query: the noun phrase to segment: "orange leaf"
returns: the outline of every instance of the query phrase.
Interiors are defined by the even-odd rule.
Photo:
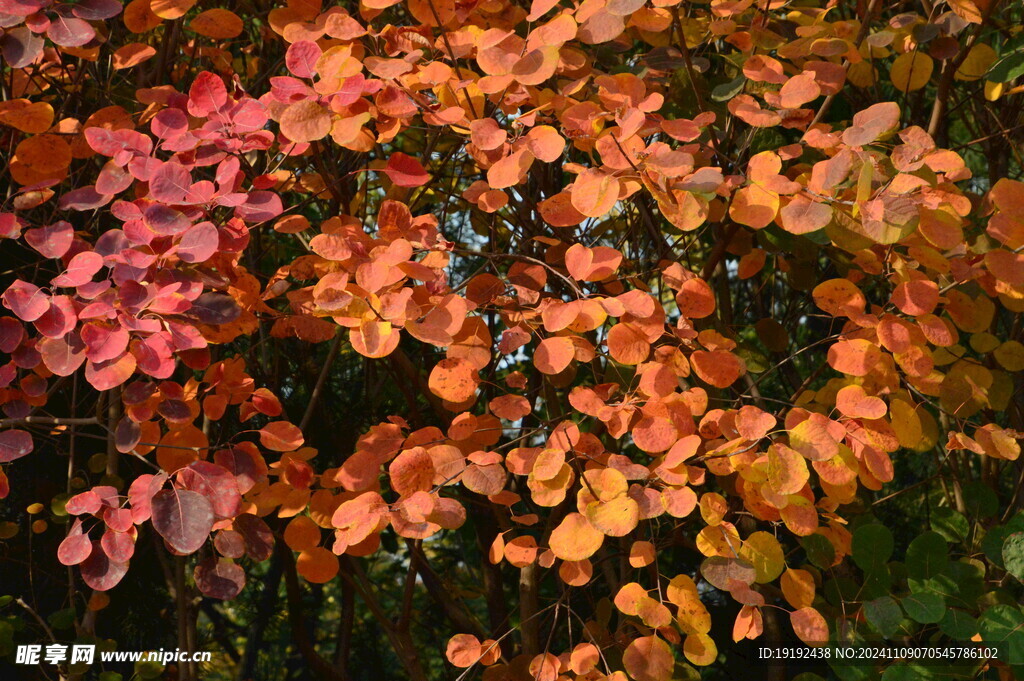
[[[146,61],[156,54],[156,49],[152,46],[141,43],[130,43],[117,49],[113,56],[113,68],[117,70],[133,67]]]
[[[623,665],[628,674],[636,681],[667,681],[671,679],[675,661],[670,647],[667,642],[655,635],[633,639],[623,653]]]
[[[288,106],[281,116],[280,121],[281,132],[290,140],[297,143],[309,142],[319,140],[327,136],[331,132],[332,120],[330,112],[314,100],[302,100]]]
[[[881,398],[874,396],[869,396],[860,385],[849,385],[839,390],[836,395],[836,408],[846,416],[853,418],[878,419],[882,418],[887,412],[887,405]]]
[[[558,374],[569,366],[575,355],[575,347],[571,338],[563,336],[545,338],[538,345],[533,360],[535,365],[540,372],[549,375]]]
[[[296,450],[304,444],[304,437],[298,427],[288,421],[276,421],[268,424],[259,430],[260,443],[268,449],[275,451],[288,452]]]
[[[523,181],[532,164],[535,156],[527,150],[523,149],[504,157],[489,168],[487,172],[487,180],[492,189],[502,189],[516,185]]]
[[[0,102],[0,123],[10,126],[22,132],[29,133],[39,133],[47,131],[53,125],[54,111],[51,105],[45,102],[29,102],[26,98]]]
[[[828,362],[836,371],[853,376],[865,376],[877,365],[881,358],[881,352],[876,345],[865,339],[840,340],[828,349]]]
[[[566,561],[581,561],[588,558],[598,551],[603,543],[605,535],[593,527],[587,519],[582,514],[574,512],[567,515],[552,533],[549,540],[550,547],[555,556]]]
[[[818,611],[811,607],[804,607],[790,613],[790,621],[797,636],[805,643],[810,646],[819,646],[828,641],[828,627],[825,619]]]
[[[150,0],[150,6],[151,10],[154,14],[162,19],[171,20],[179,18],[185,14],[196,4],[197,0]]]
[[[571,186],[571,195],[572,205],[582,214],[589,217],[600,217],[608,213],[618,200],[619,192],[619,181],[613,176],[595,168],[588,168],[579,175]]]
[[[189,24],[189,28],[199,34],[211,38],[221,40],[233,38],[242,33],[244,26],[241,18],[230,10],[219,8],[214,8],[205,11],[196,16]]]
[[[304,515],[296,515],[288,524],[285,529],[284,536],[285,543],[293,550],[300,551],[309,551],[319,546],[321,539],[320,527],[309,517]]]
[[[457,634],[449,640],[446,651],[446,658],[455,666],[461,668],[467,668],[472,666],[478,662],[482,656],[483,648],[478,638],[470,634]]]
[[[697,350],[690,357],[690,362],[697,376],[707,383],[713,386],[723,388],[730,386],[740,377],[746,373],[746,366],[741,358],[726,350],[717,350],[712,352]]]
[[[936,282],[928,280],[917,280],[899,283],[892,294],[892,303],[904,313],[911,316],[920,316],[932,313],[938,304],[939,300],[939,288]]]
[[[817,306],[832,316],[847,316],[863,313],[866,305],[866,300],[863,294],[857,286],[847,279],[838,278],[825,281],[817,285],[812,292],[813,300]]]
[[[435,395],[450,402],[457,403],[465,402],[474,396],[479,382],[479,377],[475,366],[468,360],[462,358],[442,359],[432,370],[428,380],[428,386]]]
[[[810,572],[800,569],[787,569],[780,578],[780,585],[784,596],[793,608],[799,609],[809,607],[813,601],[815,592],[815,582]]]
[[[296,561],[296,571],[309,582],[320,584],[328,582],[337,575],[339,568],[338,557],[325,548],[316,548],[300,553]]]

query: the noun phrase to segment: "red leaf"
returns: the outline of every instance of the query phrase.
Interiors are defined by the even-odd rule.
[[[155,475],[151,474],[142,474],[133,481],[128,491],[128,497],[131,507],[133,522],[139,524],[149,519],[152,514],[152,500],[155,494],[161,489],[168,478],[167,474],[162,472]]]
[[[190,114],[199,117],[206,117],[218,110],[227,103],[227,90],[221,78],[212,72],[203,72],[198,74],[189,91],[189,99],[187,107]]]
[[[77,534],[70,534],[62,541],[57,550],[57,556],[60,563],[67,566],[77,565],[88,559],[93,549],[93,543],[87,535],[79,533]]]
[[[111,561],[122,563],[127,563],[134,553],[135,547],[135,541],[129,532],[107,530],[103,535],[100,541],[101,548]]]
[[[186,489],[200,493],[210,501],[214,513],[220,518],[233,517],[239,513],[241,498],[234,477],[231,472],[219,465],[206,461],[197,461],[178,472],[179,480]]]
[[[385,172],[395,185],[403,187],[417,187],[425,184],[431,179],[419,161],[403,153],[397,152],[390,156]]]

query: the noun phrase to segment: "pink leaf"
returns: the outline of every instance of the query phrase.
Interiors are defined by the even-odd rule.
[[[54,278],[52,282],[55,286],[76,287],[88,282],[103,267],[104,261],[103,257],[94,251],[82,251],[71,258],[64,273]]]
[[[0,297],[7,308],[24,321],[31,322],[40,318],[50,307],[49,296],[35,285],[18,279]]]
[[[167,162],[154,173],[149,182],[150,196],[153,200],[171,204],[180,203],[185,199],[192,184],[192,179],[188,169],[178,163]]]
[[[77,565],[88,559],[93,549],[93,543],[87,535],[83,534],[79,532],[78,534],[69,534],[60,544],[57,551],[57,556],[60,563],[67,566]]]
[[[60,258],[68,251],[74,238],[74,231],[72,225],[65,221],[61,220],[47,226],[26,230],[24,234],[25,239],[31,247],[47,258]]]
[[[316,65],[322,54],[321,48],[314,42],[306,40],[300,40],[291,44],[287,50],[285,60],[288,70],[294,75],[300,78],[311,78],[316,72]]]
[[[185,262],[194,263],[206,261],[216,253],[219,240],[219,234],[213,223],[206,221],[193,226],[183,234],[178,245],[178,257]]]

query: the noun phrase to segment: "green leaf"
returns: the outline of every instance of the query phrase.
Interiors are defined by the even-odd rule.
[[[1024,581],[1024,532],[1016,532],[1006,537],[1001,550],[1004,565],[1006,570],[1012,574],[1019,580]]]
[[[914,539],[908,547],[906,558],[906,563],[909,577],[915,579],[930,579],[945,572],[949,562],[947,552],[947,544],[944,538],[936,532],[926,532]]]
[[[985,518],[996,514],[999,509],[999,501],[993,489],[988,485],[979,481],[970,481],[963,486],[963,495],[965,507],[968,515],[976,519]]]
[[[1006,538],[1012,533],[1009,527],[1005,526],[996,526],[989,529],[986,533],[981,542],[981,548],[986,557],[995,565],[1001,568],[1004,567],[1002,548]]]
[[[54,612],[46,618],[51,627],[58,630],[71,629],[74,625],[76,613],[74,608],[69,608]]]
[[[1003,83],[1012,81],[1024,74],[1024,52],[1016,52],[1008,55],[995,64],[990,70],[986,77],[988,81]]]
[[[818,567],[825,569],[831,566],[835,558],[835,551],[834,547],[828,539],[820,534],[812,534],[800,540],[809,560]]]
[[[893,536],[888,528],[880,524],[869,524],[859,527],[854,531],[852,541],[852,556],[855,563],[865,572],[873,572],[886,564],[892,555],[894,544]]]
[[[942,632],[954,640],[968,640],[978,633],[978,627],[977,620],[969,614],[961,610],[949,608],[939,622],[939,627]]]
[[[864,615],[868,622],[885,638],[891,638],[897,631],[903,616],[901,611],[895,600],[888,596],[883,597],[868,601],[863,604]]]
[[[881,681],[917,681],[921,679],[932,679],[937,677],[933,668],[914,664],[902,663],[887,667],[881,676]]]
[[[1024,664],[1024,616],[1019,609],[1008,605],[1001,604],[990,607],[982,614],[979,620],[979,627],[983,640],[987,642],[1004,644],[1007,648],[1006,652],[1009,664]]]
[[[939,508],[932,512],[931,524],[932,528],[950,542],[958,542],[962,541],[966,538],[969,531],[969,524],[966,518],[958,512],[949,508]]]
[[[901,600],[902,607],[909,617],[915,621],[923,624],[939,622],[945,613],[945,602],[941,595],[931,592],[921,592],[908,595]]]
[[[741,74],[731,81],[718,85],[711,90],[711,97],[713,101],[721,102],[730,100],[742,91],[747,80],[745,76]]]

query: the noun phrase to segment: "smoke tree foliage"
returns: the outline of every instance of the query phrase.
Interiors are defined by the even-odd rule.
[[[1024,672],[1024,493],[1019,440],[1024,434],[1024,184],[1019,183],[1024,50],[1020,4],[997,0],[793,0],[400,0],[248,2],[222,7],[193,0],[0,0],[0,139],[7,164],[0,230],[4,275],[0,324],[0,489],[5,571],[15,572],[14,546],[27,546],[51,591],[59,638],[119,646],[114,608],[133,582],[151,580],[173,629],[166,645],[228,652],[219,665],[171,664],[166,678],[252,678],[273,609],[288,611],[281,659],[299,660],[293,678],[370,679],[353,664],[353,637],[372,629],[390,679],[657,681],[719,677],[747,642],[986,641],[1005,646],[1000,661],[949,661],[942,677],[1010,679]],[[0,654],[21,642],[51,641],[33,599],[1,600]],[[816,668],[803,679],[931,678],[937,667],[884,659],[874,667]],[[793,679],[799,671],[747,660],[749,674]],[[76,679],[101,670],[61,667]]]

